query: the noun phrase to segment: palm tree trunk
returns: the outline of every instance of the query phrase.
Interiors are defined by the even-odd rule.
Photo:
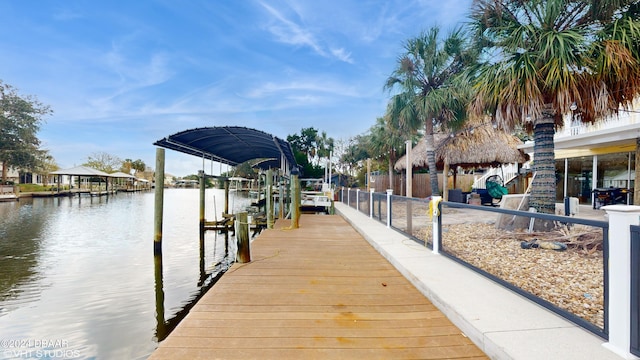
[[[536,175],[531,186],[530,207],[536,208],[537,212],[551,214],[555,213],[556,178],[555,173],[554,139],[555,130],[554,117],[552,111],[549,107],[545,107],[542,118],[538,119],[534,127],[534,160],[533,169]]]
[[[429,171],[430,182],[431,188],[431,195],[439,195],[439,188],[438,183],[436,163],[435,156],[435,142],[433,132],[433,123],[431,119],[425,120],[425,137],[424,137],[426,148],[427,163]]]
[[[1,178],[2,182],[0,184],[6,184],[7,172],[7,163],[5,160],[3,163],[2,161],[3,168],[2,166],[2,171]]]

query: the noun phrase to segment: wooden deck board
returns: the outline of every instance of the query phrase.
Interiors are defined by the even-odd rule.
[[[302,215],[299,229],[286,230],[287,222],[278,222],[275,230],[264,230],[252,244],[252,263],[236,264],[205,294],[173,332],[159,346],[149,359],[393,359],[413,358],[430,359],[489,359],[476,346],[361,237],[348,223],[338,216]]]

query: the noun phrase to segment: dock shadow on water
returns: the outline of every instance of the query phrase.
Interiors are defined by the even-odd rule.
[[[199,240],[199,193],[197,189],[166,189],[165,193],[162,259],[153,256],[153,193],[122,193],[107,197],[40,198],[22,199],[18,202],[0,203],[0,341],[0,359],[29,358],[110,359],[116,358],[141,359],[147,358],[203,293],[214,284],[223,270],[231,264],[235,251],[235,237],[211,231],[206,232],[203,249]],[[224,194],[222,190],[207,190],[206,219],[214,219],[223,208]],[[247,198],[231,199],[235,211],[250,203]],[[225,244],[228,240],[230,257],[226,257]]]

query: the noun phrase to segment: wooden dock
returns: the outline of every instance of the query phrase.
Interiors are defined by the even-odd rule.
[[[276,229],[263,231],[251,245],[252,262],[234,265],[200,300],[172,333],[161,343],[149,359],[423,359],[489,359],[486,355],[476,346],[342,218],[336,215],[302,215],[299,229],[287,230],[288,221],[278,221]]]

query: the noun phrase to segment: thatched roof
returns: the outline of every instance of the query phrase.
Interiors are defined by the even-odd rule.
[[[457,133],[453,136],[436,136],[436,156],[437,166],[440,170],[446,161],[452,168],[459,166],[465,168],[494,167],[508,163],[525,163],[528,159],[528,155],[516,148],[522,142],[516,137],[499,130],[495,130],[490,126],[476,126]],[[427,167],[426,150],[424,138],[412,150],[413,168]],[[406,166],[406,155],[398,160],[394,167],[397,171],[405,170]]]

